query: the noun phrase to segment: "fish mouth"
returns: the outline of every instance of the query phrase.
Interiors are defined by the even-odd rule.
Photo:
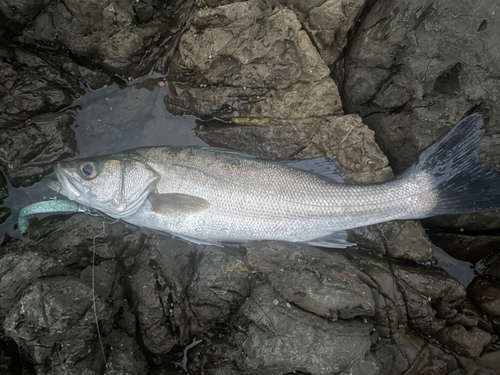
[[[58,181],[52,180],[47,180],[46,183],[49,187],[57,192],[66,196],[71,199],[73,199],[85,194],[86,188],[75,179],[69,175],[63,170],[59,164],[55,166],[54,171],[56,175]]]

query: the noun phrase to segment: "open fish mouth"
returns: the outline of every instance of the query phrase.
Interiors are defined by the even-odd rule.
[[[54,169],[55,175],[56,173],[57,180],[53,179],[47,179],[46,184],[52,189],[58,193],[65,195],[71,199],[77,198],[86,192],[86,188],[81,184],[74,178],[68,175],[65,171],[61,169],[60,165],[56,165]]]

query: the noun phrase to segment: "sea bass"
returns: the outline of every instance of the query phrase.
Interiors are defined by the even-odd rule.
[[[198,243],[215,244],[256,240],[278,240],[307,243],[320,246],[341,248],[351,245],[347,240],[346,229],[397,219],[417,219],[435,215],[473,212],[500,208],[500,175],[480,162],[477,144],[484,132],[482,116],[476,114],[463,119],[442,139],[421,153],[417,162],[400,176],[388,182],[369,185],[354,185],[344,184],[324,174],[296,168],[291,164],[266,161],[232,151],[202,147],[145,147],[105,156],[71,161],[58,164],[54,168],[58,181],[48,185],[70,199],[132,224],[166,232]],[[329,167],[324,158],[314,161],[318,172]]]

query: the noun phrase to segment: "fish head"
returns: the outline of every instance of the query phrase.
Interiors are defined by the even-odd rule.
[[[54,168],[58,181],[48,184],[52,189],[83,205],[94,208],[116,218],[125,218],[137,212],[144,202],[155,188],[160,176],[145,163],[129,158],[121,156],[109,156],[86,159],[82,159],[59,163]]]

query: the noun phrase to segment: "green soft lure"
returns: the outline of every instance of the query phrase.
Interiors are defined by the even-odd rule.
[[[19,231],[22,233],[26,232],[29,226],[28,216],[36,214],[51,213],[65,213],[82,212],[81,205],[73,201],[63,200],[49,200],[51,201],[46,201],[35,203],[25,207],[20,211],[18,225]]]

